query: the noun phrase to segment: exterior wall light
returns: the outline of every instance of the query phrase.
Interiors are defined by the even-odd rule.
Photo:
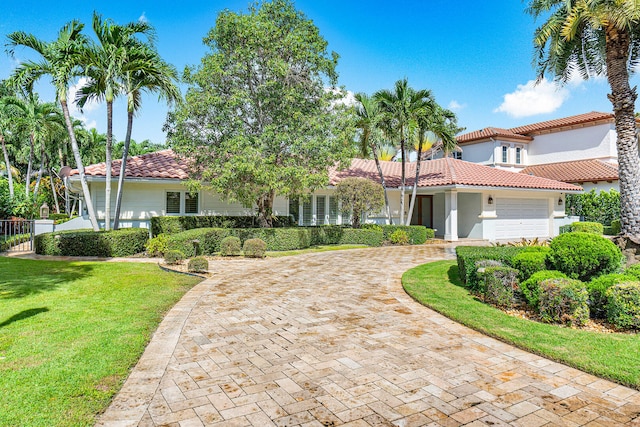
[[[564,205],[563,204],[563,200],[561,196],[560,196],[558,200],[558,206]]]
[[[493,204],[493,200],[492,196],[489,196],[487,202],[490,206],[491,205]]]
[[[49,208],[46,202],[40,207],[40,218],[43,219],[48,219],[49,215]]]

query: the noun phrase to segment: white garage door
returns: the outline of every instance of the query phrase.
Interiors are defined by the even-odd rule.
[[[545,199],[527,199],[505,198],[497,198],[496,203],[497,222],[496,225],[496,239],[518,239],[522,238],[549,237],[549,222],[548,201]]]

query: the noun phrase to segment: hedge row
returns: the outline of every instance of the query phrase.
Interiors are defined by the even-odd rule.
[[[467,287],[475,291],[479,289],[479,279],[477,275],[477,271],[476,262],[482,260],[493,260],[500,261],[505,265],[510,267],[513,266],[513,261],[516,255],[528,249],[527,247],[504,246],[485,247],[469,246],[458,246],[456,249],[457,260],[460,276]]]
[[[370,246],[381,246],[384,240],[382,231],[366,229],[354,229],[335,226],[325,226],[321,227],[299,227],[266,229],[262,228],[239,229],[219,228],[203,228],[190,230],[167,236],[167,250],[181,250],[188,258],[201,254],[210,255],[220,251],[220,242],[226,237],[231,236],[238,237],[243,244],[246,240],[259,238],[266,243],[266,249],[270,251],[282,251],[308,248],[313,245],[342,244],[362,244]]]
[[[258,220],[256,216],[227,216],[213,215],[211,216],[160,216],[151,218],[151,229],[153,237],[159,234],[173,234],[182,232],[188,230],[200,228],[254,228],[258,226]],[[273,227],[290,227],[294,225],[294,221],[292,216],[276,216],[273,221]]]
[[[78,256],[119,257],[130,256],[145,251],[145,245],[149,236],[148,229],[131,228],[117,230],[96,232],[92,230],[75,230],[41,234],[34,237],[35,253],[43,255]]]

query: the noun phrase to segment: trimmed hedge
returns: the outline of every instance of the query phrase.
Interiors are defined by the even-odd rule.
[[[151,225],[152,235],[155,236],[162,233],[169,234],[174,234],[193,229],[202,228],[253,228],[258,226],[257,216],[223,216],[213,215],[211,216],[173,216],[151,217]],[[292,227],[295,223],[291,216],[275,216],[273,222],[274,227]]]
[[[420,244],[424,244],[428,239],[433,239],[435,235],[434,230],[421,226],[415,225],[411,226],[395,225],[381,225],[385,240],[391,240],[391,235],[395,232],[399,230],[406,232],[409,239],[409,244],[416,245]]]
[[[539,247],[541,250],[532,250],[526,249],[524,250],[513,258],[513,267],[520,271],[519,278],[522,282],[528,279],[535,273],[546,269],[546,257],[550,250],[548,247]]]
[[[518,280],[518,270],[508,267],[498,267],[486,267],[480,274],[485,301],[498,307],[511,308],[516,301],[516,297],[519,291]]]
[[[185,255],[182,251],[178,250],[168,250],[165,254],[164,259],[167,265],[175,265],[179,264],[185,259]]]
[[[500,261],[507,266],[513,266],[513,260],[516,255],[527,249],[526,247],[504,246],[481,247],[477,246],[457,246],[456,251],[457,261],[460,274],[462,280],[468,288],[475,291],[479,290],[476,262],[482,260],[495,260]]]
[[[610,226],[611,230],[611,235],[619,235],[621,232],[621,221],[620,219],[617,219],[612,221]]]
[[[572,232],[557,236],[550,243],[551,250],[548,255],[547,262],[552,268],[563,272],[571,278],[586,281],[598,276],[618,271],[621,267],[623,256],[619,248],[612,242],[606,238],[591,233],[579,232]]]
[[[233,236],[228,236],[223,238],[220,244],[220,256],[239,256],[241,252],[242,248],[241,241],[239,237]]]
[[[546,322],[565,324],[579,326],[584,326],[587,322],[589,318],[588,293],[583,282],[572,279],[548,279],[541,282],[540,286],[541,290],[539,306],[539,310],[542,320]]]
[[[624,274],[633,276],[637,279],[635,280],[640,280],[640,263],[636,263],[628,267],[624,270]]]
[[[604,231],[603,225],[597,222],[592,222],[585,221],[581,222],[575,222],[571,224],[571,232],[582,232],[591,233],[599,235],[602,235]]]
[[[632,282],[614,285],[606,292],[607,304],[607,317],[610,322],[619,328],[628,329],[640,329],[640,282]]]
[[[541,290],[540,285],[541,282],[548,279],[567,278],[565,274],[559,271],[553,270],[542,270],[531,275],[531,277],[525,281],[520,283],[520,288],[528,304],[537,310],[539,303]]]
[[[145,245],[149,238],[149,230],[140,228],[126,228],[118,230],[96,232],[92,230],[76,230],[42,234],[35,237],[35,250],[37,254],[46,255],[71,256],[125,257],[137,254],[145,251]]]
[[[617,284],[636,281],[639,280],[632,275],[612,273],[598,277],[587,283],[587,289],[589,293],[589,300],[590,314],[592,318],[605,318],[607,313],[607,302],[606,293],[608,289]]]
[[[266,249],[266,243],[261,239],[249,239],[244,242],[243,247],[243,253],[245,257],[256,258],[264,258],[266,254],[265,255]]]
[[[208,271],[209,264],[207,259],[201,256],[192,258],[188,261],[187,271],[191,272],[200,273]]]

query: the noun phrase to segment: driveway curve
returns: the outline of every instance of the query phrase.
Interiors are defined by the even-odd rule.
[[[569,426],[640,425],[640,393],[502,343],[460,325],[416,303],[404,293],[399,279],[404,271],[421,263],[453,257],[451,247],[411,246],[327,252],[261,260],[232,259],[210,262],[214,276],[196,286],[168,313],[118,395],[98,421],[98,425],[129,426],[352,426],[565,425]]]

